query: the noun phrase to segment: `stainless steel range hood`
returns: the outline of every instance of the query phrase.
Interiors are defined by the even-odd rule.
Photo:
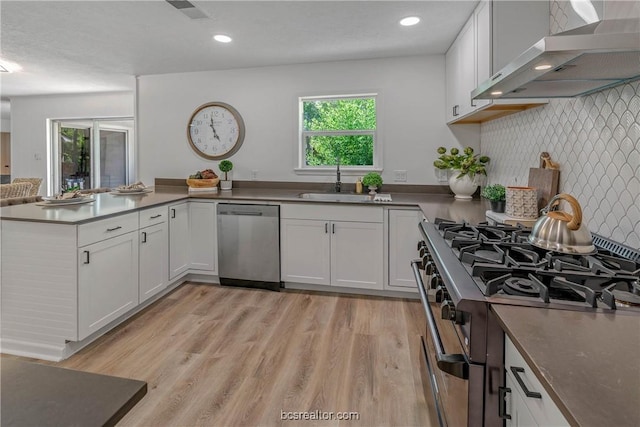
[[[542,39],[486,81],[479,85],[471,94],[472,99],[562,98],[581,96],[628,81],[640,78],[640,18],[603,20],[565,32],[546,37]]]

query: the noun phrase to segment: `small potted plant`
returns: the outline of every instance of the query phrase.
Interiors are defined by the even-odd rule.
[[[221,190],[232,190],[232,180],[228,179],[228,174],[233,168],[233,163],[228,160],[222,160],[219,165],[220,171],[224,173],[224,180],[222,180],[220,184],[221,186]]]
[[[374,172],[370,172],[363,177],[362,181],[363,185],[367,186],[370,190],[369,195],[376,195],[376,190],[382,186],[383,182],[382,177],[378,173]]]
[[[494,212],[501,213],[505,213],[506,193],[506,189],[503,185],[499,184],[495,184],[491,185],[487,185],[482,189],[481,196],[485,198],[490,201],[491,209]]]

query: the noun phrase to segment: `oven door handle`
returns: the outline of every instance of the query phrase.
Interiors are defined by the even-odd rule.
[[[427,323],[434,347],[436,351],[436,359],[438,368],[443,371],[458,378],[469,379],[469,365],[465,358],[464,354],[446,354],[438,331],[433,313],[431,309],[421,276],[419,266],[422,260],[413,260],[411,264],[424,309],[426,313]]]

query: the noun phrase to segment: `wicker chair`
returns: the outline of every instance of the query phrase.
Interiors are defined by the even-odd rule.
[[[28,182],[32,184],[31,193],[28,195],[33,196],[34,196],[38,195],[40,186],[42,182],[42,178],[16,178],[12,180],[12,183],[17,183]]]
[[[40,202],[43,200],[42,196],[29,196],[25,197],[17,197],[2,199],[0,199],[0,207],[17,205],[24,204]]]
[[[4,184],[0,184],[0,199],[12,198],[21,197],[26,197],[31,195],[32,186],[33,186],[31,182],[20,182],[18,183]]]

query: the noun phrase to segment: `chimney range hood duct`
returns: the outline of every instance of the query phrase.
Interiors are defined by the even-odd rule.
[[[488,80],[479,85],[471,94],[472,99],[562,98],[581,96],[629,81],[640,78],[640,18],[603,20],[568,31],[543,38],[503,68]]]

